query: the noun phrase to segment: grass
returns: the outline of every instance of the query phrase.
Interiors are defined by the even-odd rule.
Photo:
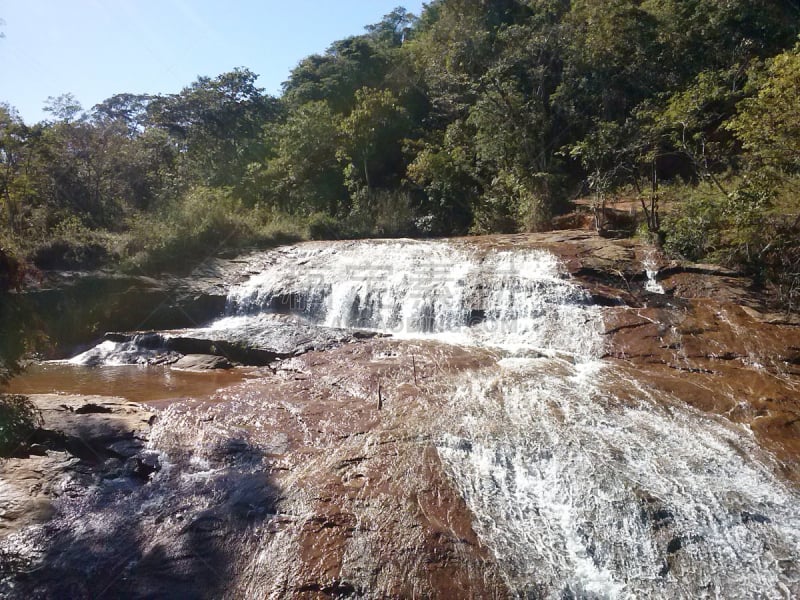
[[[29,220],[24,231],[12,232],[0,227],[0,247],[10,255],[43,270],[88,270],[103,268],[151,274],[162,272],[184,272],[210,256],[248,248],[268,248],[309,238],[309,229],[305,219],[292,218],[285,214],[256,207],[245,207],[225,189],[198,187],[188,191],[179,199],[167,203],[159,209],[151,212],[132,211],[121,217],[116,231],[91,228],[74,215],[47,223],[40,219]]]
[[[224,190],[200,188],[188,193],[182,201],[159,214],[138,216],[131,220],[130,230],[125,234],[121,265],[123,270],[150,273],[164,272],[185,272],[205,259],[227,251],[248,248],[267,248],[308,238],[305,223],[293,220],[282,214],[255,208],[245,208]]]

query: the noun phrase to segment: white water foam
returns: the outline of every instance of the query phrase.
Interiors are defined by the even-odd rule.
[[[471,374],[459,382],[437,425],[439,455],[473,514],[475,530],[495,556],[515,595],[533,598],[735,598],[800,596],[800,497],[776,475],[776,464],[745,429],[690,409],[677,398],[661,397],[599,360],[602,352],[602,317],[585,292],[569,281],[552,254],[527,250],[476,252],[443,242],[394,241],[299,246],[276,253],[271,267],[230,291],[229,306],[237,325],[276,309],[294,311],[321,325],[380,330],[402,337],[422,337],[501,349],[498,368]],[[657,286],[655,270],[647,266],[650,282]]]
[[[665,290],[661,284],[657,281],[658,267],[654,253],[651,251],[645,258],[643,262],[647,279],[645,285],[645,289],[647,292],[659,294],[665,294]]]
[[[466,379],[453,398],[442,427],[448,432],[440,438],[439,453],[475,517],[475,529],[495,554],[517,595],[545,598],[588,598],[695,597],[718,598],[783,597],[784,590],[800,593],[800,496],[775,475],[776,465],[747,432],[721,419],[712,418],[686,407],[680,400],[660,397],[592,361],[578,364],[548,359],[524,363],[503,361],[504,369],[492,377]],[[622,392],[635,400],[618,400]]]
[[[587,338],[577,330],[599,322],[585,292],[570,282],[552,253],[533,250],[470,252],[445,243],[398,241],[393,243],[354,242],[346,246],[302,247],[283,253],[273,267],[231,290],[229,294],[229,310],[233,313],[251,313],[273,309],[279,301],[289,302],[290,308],[330,327],[363,328],[390,333],[397,337],[427,337],[460,344],[488,346],[524,353],[530,350],[579,354],[594,354],[599,349],[586,346]]]

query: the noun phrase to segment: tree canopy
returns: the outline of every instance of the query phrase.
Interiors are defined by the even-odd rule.
[[[438,235],[543,229],[577,197],[589,194],[601,199],[625,188],[648,200],[647,226],[662,238],[671,234],[657,217],[658,185],[682,180],[692,185],[712,184],[727,198],[738,190],[737,177],[747,177],[752,188],[755,172],[772,172],[771,185],[798,175],[800,150],[798,95],[800,8],[795,0],[607,0],[433,0],[416,16],[399,7],[359,34],[332,42],[325,52],[304,58],[291,72],[278,99],[256,86],[257,75],[245,68],[198,79],[174,95],[117,94],[86,111],[67,93],[48,100],[49,120],[26,125],[10,106],[0,106],[0,184],[4,246],[34,252],[25,246],[68,235],[98,238],[100,232],[154,231],[165,221],[182,218],[200,199],[240,211],[230,218],[263,224],[277,216],[297,223],[320,218],[343,235],[407,234]]]

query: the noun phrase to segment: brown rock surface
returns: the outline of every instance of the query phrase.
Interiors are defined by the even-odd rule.
[[[436,344],[371,340],[284,361],[276,373],[225,389],[210,401],[175,404],[160,414],[149,441],[169,467],[119,492],[122,480],[103,469],[108,460],[89,469],[86,460],[49,450],[47,459],[63,461],[55,470],[40,463],[44,456],[18,460],[15,477],[21,485],[30,472],[41,468],[36,485],[58,486],[58,482],[72,477],[73,501],[49,493],[35,494],[21,511],[31,515],[26,524],[48,520],[43,528],[28,530],[19,558],[31,568],[47,567],[35,578],[12,578],[18,597],[52,596],[86,598],[104,594],[173,597],[264,597],[323,598],[366,594],[371,597],[500,598],[509,596],[494,560],[472,529],[472,516],[445,473],[433,445],[435,413],[448,399],[445,375],[491,363],[492,354]],[[148,427],[147,413],[111,399],[52,396],[34,398],[44,410],[48,426],[77,435],[87,428],[91,447],[109,449],[116,441],[140,439]],[[80,464],[89,473],[78,481],[72,474]],[[52,503],[36,508],[41,497]],[[74,513],[74,501],[80,501],[81,511]]]
[[[800,319],[796,314],[780,312],[771,306],[770,290],[756,289],[748,277],[715,265],[669,262],[651,248],[631,240],[605,239],[590,231],[567,230],[543,233],[463,238],[460,242],[490,249],[539,248],[553,252],[563,260],[566,270],[601,304],[620,304],[603,308],[607,357],[644,384],[674,394],[697,409],[723,415],[752,429],[764,446],[781,460],[786,475],[800,482]],[[664,294],[651,294],[644,289],[646,278],[644,263],[648,256],[655,265]]]
[[[427,342],[343,339],[335,348],[317,350],[273,364],[277,372],[224,388],[209,401],[190,401],[166,407],[150,433],[150,412],[119,400],[57,396],[37,397],[49,429],[63,434],[45,437],[52,445],[47,455],[9,461],[2,465],[0,537],[32,525],[30,561],[48,566],[37,577],[13,581],[20,596],[92,597],[110,592],[120,596],[325,598],[347,596],[453,598],[501,598],[510,596],[494,558],[475,533],[472,515],[448,476],[434,446],[437,419],[452,392],[452,376],[494,365],[497,357],[488,351]],[[800,333],[792,317],[773,313],[747,279],[717,266],[673,264],[632,240],[608,240],[582,230],[454,240],[479,250],[540,248],[562,257],[566,272],[588,289],[603,309],[606,360],[614,364],[619,377],[746,427],[779,459],[786,476],[800,483]],[[208,274],[208,281],[237,279],[263,268],[263,257],[235,261],[235,274]],[[142,448],[146,437],[170,467],[151,475]],[[655,261],[665,295],[647,292],[646,259]],[[93,495],[102,499],[73,514],[68,499]],[[126,472],[122,460],[140,458]]]
[[[287,536],[296,544],[298,561],[293,579],[272,590],[291,597],[325,597],[352,592],[378,597],[503,597],[507,595],[496,567],[473,531],[471,514],[444,472],[432,442],[430,413],[443,405],[444,374],[477,367],[490,356],[438,345],[374,341],[306,355],[285,363],[270,386],[270,397],[260,399],[270,429],[284,434],[281,450],[273,454],[275,483],[287,495],[281,501],[281,511],[301,517],[274,522],[274,535]],[[262,394],[263,382],[242,385],[239,398],[258,398]],[[410,354],[416,358],[418,385],[414,385]]]
[[[752,429],[762,444],[780,459],[786,475],[800,482],[800,374],[797,351],[800,346],[800,327],[766,323],[746,309],[733,303],[709,298],[686,300],[682,307],[660,308],[608,308],[605,313],[605,334],[608,339],[607,356],[627,369],[632,377],[645,384],[677,397],[698,409],[723,415]]]
[[[42,430],[36,434],[36,440],[44,455],[31,455],[25,458],[9,458],[0,462],[0,535],[7,535],[32,524],[46,522],[55,513],[54,502],[62,497],[79,496],[85,493],[87,486],[110,466],[107,462],[110,458],[120,460],[133,457],[143,449],[154,413],[149,407],[128,402],[124,399],[95,396],[91,397],[80,397],[51,394],[31,395],[31,399],[41,412],[43,420]]]
[[[219,369],[229,369],[234,367],[226,357],[204,354],[187,354],[171,364],[171,368],[176,369],[195,371],[199,371]]]

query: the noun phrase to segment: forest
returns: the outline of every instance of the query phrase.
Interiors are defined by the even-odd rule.
[[[202,76],[174,95],[118,94],[86,110],[69,93],[47,100],[48,120],[26,124],[8,104],[0,104],[0,287],[13,288],[29,270],[110,267],[145,272],[184,268],[213,253],[295,240],[391,236],[439,236],[547,230],[581,198],[601,232],[612,229],[602,209],[624,199],[637,208],[628,235],[646,236],[676,258],[720,263],[749,273],[758,284],[773,286],[784,305],[793,310],[800,299],[800,2],[785,0],[433,0],[416,16],[399,7],[359,35],[333,42],[324,53],[306,57],[292,71],[278,98],[257,87],[257,74],[243,67],[214,76]]]

